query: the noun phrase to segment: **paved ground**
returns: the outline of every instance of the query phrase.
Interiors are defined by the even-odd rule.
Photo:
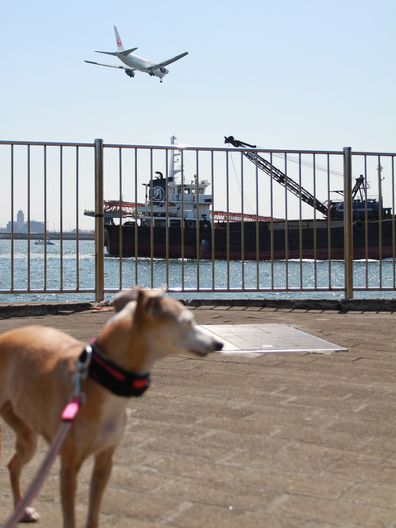
[[[152,387],[142,399],[130,401],[127,433],[117,453],[114,471],[103,504],[102,526],[129,528],[177,527],[182,528],[255,528],[396,527],[396,313],[385,313],[316,311],[226,307],[194,308],[196,318],[200,324],[226,324],[283,323],[346,347],[349,351],[328,355],[272,355],[254,358],[216,354],[204,359],[170,358],[154,368]],[[33,322],[58,327],[84,340],[96,333],[109,316],[108,312],[86,311],[78,314],[17,318],[0,320],[0,331]],[[60,527],[57,472],[55,467],[35,504],[42,515],[40,527]],[[0,470],[0,522],[8,515],[11,504],[5,464],[12,452],[12,437],[3,426],[4,446]],[[82,526],[86,508],[89,466],[83,469],[78,498],[78,525]],[[31,476],[46,447],[41,443],[41,454],[26,472],[26,481]]]

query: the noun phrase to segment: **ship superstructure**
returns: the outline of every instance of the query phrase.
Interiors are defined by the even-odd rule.
[[[137,206],[137,216],[140,220],[142,226],[175,226],[196,227],[196,223],[212,222],[211,210],[213,199],[211,194],[207,194],[206,190],[210,184],[208,180],[200,180],[196,174],[190,182],[186,181],[183,168],[180,162],[180,151],[172,149],[170,152],[169,175],[164,176],[162,172],[156,171],[157,176],[146,184],[146,193],[145,204]],[[171,144],[175,145],[176,137],[172,135]]]

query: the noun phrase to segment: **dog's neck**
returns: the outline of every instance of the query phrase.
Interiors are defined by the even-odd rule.
[[[144,373],[149,371],[152,365],[152,360],[149,355],[147,345],[141,332],[135,328],[131,319],[121,318],[114,317],[110,324],[105,326],[95,341],[100,350],[108,357],[124,369],[139,373]]]

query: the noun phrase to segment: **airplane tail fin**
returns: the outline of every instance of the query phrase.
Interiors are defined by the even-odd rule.
[[[128,56],[131,53],[137,49],[137,47],[132,48],[125,50],[116,26],[114,26],[115,36],[116,36],[117,50],[116,52],[102,51],[95,50],[95,52],[119,57],[120,55],[124,56]]]
[[[120,37],[116,26],[114,24],[114,31],[115,33],[116,41],[118,52],[120,52],[124,51],[124,47],[122,41]]]

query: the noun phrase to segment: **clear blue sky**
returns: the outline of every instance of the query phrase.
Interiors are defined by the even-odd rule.
[[[185,143],[195,145],[223,145],[223,135],[232,135],[267,148],[312,148],[337,149],[350,145],[356,150],[396,151],[395,42],[396,0],[299,0],[245,0],[202,0],[195,2],[176,0],[138,2],[134,0],[71,0],[64,2],[26,1],[22,2],[3,2],[2,9],[0,39],[2,79],[0,85],[0,138],[14,140],[90,141],[99,136],[107,142],[167,144],[172,133]],[[161,85],[158,79],[139,74],[133,79],[118,71],[84,64],[83,59],[104,59],[92,51],[96,49],[111,50],[115,48],[113,24],[117,25],[126,47],[138,46],[142,56],[158,62],[188,49],[187,57],[169,67],[170,73]]]

